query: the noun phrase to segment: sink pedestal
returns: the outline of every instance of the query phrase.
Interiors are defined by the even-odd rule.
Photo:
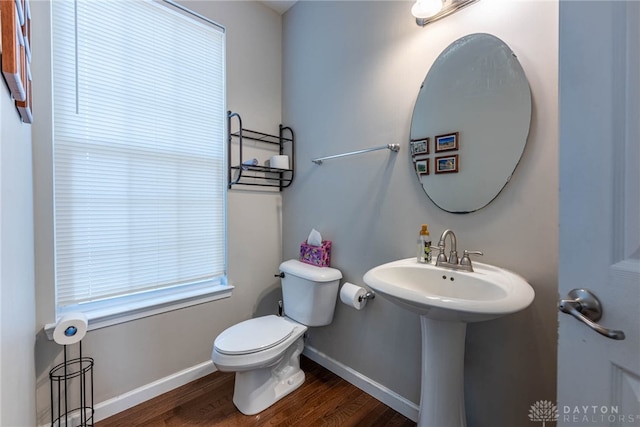
[[[421,314],[422,348],[422,365],[421,394],[418,427],[466,427],[466,420],[464,400],[464,353],[466,328],[467,324],[462,322],[445,321],[430,319]]]
[[[422,359],[421,392],[418,427],[466,427],[464,396],[464,360],[466,327],[468,322],[479,322],[498,318],[524,309],[530,305],[535,295],[532,287],[521,277],[507,270],[486,264],[474,263],[474,272],[462,271],[442,267],[427,263],[418,263],[415,257],[388,263],[372,268],[363,277],[365,283],[384,298],[420,315],[422,335]]]

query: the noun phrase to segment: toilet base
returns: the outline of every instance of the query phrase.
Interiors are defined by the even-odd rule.
[[[305,374],[300,368],[300,358],[304,345],[303,337],[299,337],[286,351],[280,361],[269,367],[236,372],[234,389],[233,402],[240,412],[246,415],[253,415],[263,411],[301,386],[305,379]]]

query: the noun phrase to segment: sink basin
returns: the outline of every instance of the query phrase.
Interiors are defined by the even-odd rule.
[[[431,319],[464,322],[468,323],[489,320],[522,310],[532,303],[534,296],[534,292],[530,285],[520,276],[509,271],[493,266],[477,262],[473,262],[474,272],[459,271],[428,264],[418,263],[414,257],[384,264],[369,270],[363,277],[364,282],[378,293],[405,308]]]
[[[490,320],[522,310],[531,304],[535,292],[523,278],[507,270],[477,262],[473,262],[474,272],[469,272],[419,263],[413,257],[381,265],[370,270],[363,277],[364,282],[381,296],[420,315],[422,340],[421,393],[417,427],[466,427],[464,396],[464,350],[467,323]]]

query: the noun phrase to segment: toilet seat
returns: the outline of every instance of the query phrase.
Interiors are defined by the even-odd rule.
[[[288,339],[292,335],[295,326],[289,321],[284,320],[284,318],[272,315],[250,319],[237,324],[223,331],[215,340],[214,347],[219,353],[229,355],[239,355],[255,353],[274,347]]]

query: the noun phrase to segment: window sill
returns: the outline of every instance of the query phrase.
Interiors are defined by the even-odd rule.
[[[81,311],[88,317],[88,331],[94,330],[151,316],[163,313],[230,297],[233,289],[232,285],[225,284],[212,286],[207,288],[183,292],[179,294],[160,295],[118,304],[97,304],[89,308],[78,308],[66,311]],[[57,323],[45,324],[44,330],[49,340],[53,340],[53,332]],[[65,313],[59,313],[60,316]]]

